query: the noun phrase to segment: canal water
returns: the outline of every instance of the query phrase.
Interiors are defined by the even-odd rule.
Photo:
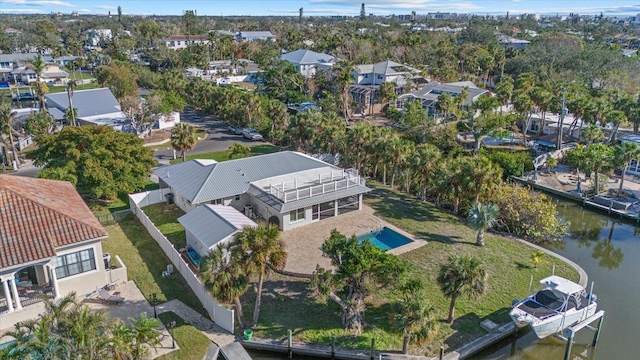
[[[599,298],[599,308],[606,311],[602,329],[596,349],[589,346],[594,336],[590,330],[583,330],[579,333],[574,344],[571,359],[640,359],[640,228],[582,208],[570,202],[557,201],[557,215],[560,219],[569,223],[568,229],[569,233],[563,241],[545,246],[579,264],[589,275],[589,284],[595,281],[594,292]],[[514,337],[509,338],[473,357],[473,359],[511,359],[560,360],[564,359],[565,343],[553,337],[541,340],[524,328]],[[274,360],[287,359],[284,355],[251,352],[253,360]]]
[[[640,266],[640,228],[629,223],[615,220],[601,214],[586,210],[570,202],[557,201],[557,217],[569,222],[569,233],[563,242],[545,245],[546,247],[574,261],[586,271],[589,277],[589,284],[595,281],[594,292],[599,297],[598,308],[606,311],[598,343],[595,349],[590,346],[594,334],[588,330],[581,330],[573,347],[571,359],[640,359],[640,306]],[[512,337],[475,356],[474,359],[532,359],[547,360],[564,359],[565,343],[552,337],[540,341],[530,332],[524,331],[516,338]]]

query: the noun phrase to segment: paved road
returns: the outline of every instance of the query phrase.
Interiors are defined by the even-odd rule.
[[[185,108],[181,115],[181,121],[195,125],[206,129],[208,135],[206,139],[198,143],[194,149],[188,152],[188,154],[196,154],[227,150],[234,142],[238,142],[248,146],[261,144],[261,142],[253,142],[246,139],[242,136],[232,134],[227,131],[227,124],[217,120],[210,116],[190,108]],[[155,151],[154,155],[156,159],[162,165],[167,165],[173,157],[173,151],[169,143],[153,147]],[[178,152],[176,155],[181,156]]]

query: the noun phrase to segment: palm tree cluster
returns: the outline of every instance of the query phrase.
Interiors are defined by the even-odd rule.
[[[9,333],[17,341],[0,350],[0,358],[9,360],[14,359],[101,359],[121,359],[140,360],[149,358],[149,348],[154,348],[160,344],[158,328],[162,325],[155,319],[146,317],[146,313],[141,313],[140,318],[130,318],[131,324],[126,324],[118,319],[112,319],[106,311],[93,312],[85,305],[80,304],[75,298],[75,293],[71,293],[65,297],[57,300],[45,300],[45,311],[37,319],[21,322],[15,325],[16,330]]]
[[[279,238],[280,231],[276,225],[260,224],[256,227],[246,227],[235,235],[233,240],[227,243],[219,245],[201,260],[200,275],[206,288],[211,292],[214,297],[225,303],[233,302],[235,306],[238,322],[242,328],[252,327],[258,323],[262,296],[264,279],[269,275],[272,269],[283,269],[286,262],[287,254],[284,248],[284,242]],[[239,298],[249,290],[250,280],[256,277],[256,297],[252,320],[248,322],[244,321],[242,304]]]

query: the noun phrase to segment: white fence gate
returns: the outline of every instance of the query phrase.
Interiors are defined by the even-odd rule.
[[[187,264],[173,245],[155,226],[147,216],[141,209],[142,207],[163,202],[165,201],[165,197],[170,191],[170,189],[158,189],[129,195],[131,211],[134,213],[152,237],[158,244],[173,264],[175,269],[181,274],[216,324],[233,334],[234,332],[234,311],[221,306],[215,302],[213,298],[208,292],[200,281],[196,274],[192,272]]]

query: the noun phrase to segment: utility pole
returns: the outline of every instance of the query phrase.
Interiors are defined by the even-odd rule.
[[[562,99],[561,110],[559,118],[558,129],[557,144],[557,148],[558,150],[562,148],[563,138],[563,130],[565,111],[565,101],[566,103],[565,94],[565,88],[563,88],[562,93]]]

